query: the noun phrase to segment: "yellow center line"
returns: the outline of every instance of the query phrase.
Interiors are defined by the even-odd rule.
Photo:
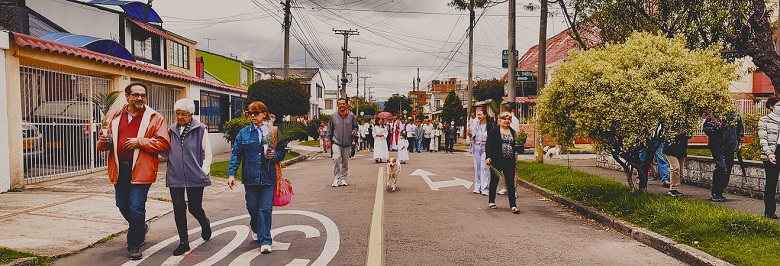
[[[384,167],[379,167],[375,199],[372,215],[372,219],[368,245],[368,252],[366,265],[384,265],[385,249],[384,251],[383,240],[384,235],[383,230],[383,218],[384,210],[383,212],[384,200]]]

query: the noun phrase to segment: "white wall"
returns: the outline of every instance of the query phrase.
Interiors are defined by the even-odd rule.
[[[27,0],[26,5],[66,30],[74,34],[85,35],[106,39],[119,40],[119,16],[118,14],[81,4],[70,2],[63,0]]]
[[[753,78],[753,70],[757,67],[752,63],[752,59],[748,57],[740,59],[736,60],[736,63],[742,64],[741,65],[738,71],[739,71],[740,78],[730,84],[729,88],[729,92],[734,93],[745,93],[752,94]]]
[[[0,95],[7,96],[5,53],[9,46],[8,31],[0,31]],[[9,143],[9,121],[8,112],[0,112],[0,143]],[[0,193],[8,191],[10,188],[10,167],[0,167]],[[11,165],[10,160],[10,152],[0,152],[0,165],[4,165],[6,166]],[[8,106],[7,97],[0,97],[0,106]]]

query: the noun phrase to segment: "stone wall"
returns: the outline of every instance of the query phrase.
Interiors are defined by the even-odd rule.
[[[746,176],[742,176],[742,171],[735,158],[735,161],[727,191],[731,193],[762,199],[765,180],[765,175],[762,161],[744,161],[746,169]],[[693,156],[688,156],[685,161],[685,167],[681,182],[686,185],[690,185],[699,187],[710,188],[712,183],[712,174],[714,170],[714,163],[711,157]],[[597,167],[623,171],[622,167],[614,161],[613,157],[606,155],[599,155],[597,158]],[[652,174],[658,178],[657,165],[653,165]],[[780,199],[780,193],[776,194]]]

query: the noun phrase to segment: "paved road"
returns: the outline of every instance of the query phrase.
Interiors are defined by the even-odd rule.
[[[204,204],[215,233],[213,239],[203,244],[196,221],[189,216],[192,252],[180,257],[170,256],[178,241],[172,213],[152,221],[147,245],[142,250],[146,258],[139,262],[127,262],[124,234],[75,255],[56,261],[55,265],[257,265],[366,265],[370,247],[378,247],[369,244],[373,218],[383,217],[384,261],[388,265],[682,265],[678,261],[622,235],[610,231],[526,190],[521,190],[518,205],[522,211],[520,215],[509,213],[506,196],[498,196],[498,210],[487,209],[487,196],[472,194],[470,189],[473,173],[470,154],[413,153],[411,162],[402,166],[398,191],[377,193],[377,176],[386,164],[375,164],[367,152],[362,152],[350,162],[349,187],[331,188],[332,162],[330,158],[318,156],[284,169],[285,176],[293,181],[296,194],[291,205],[275,209],[273,224],[275,252],[262,256],[250,238],[242,188],[218,191],[207,197]],[[383,216],[371,216],[377,199],[383,199]]]

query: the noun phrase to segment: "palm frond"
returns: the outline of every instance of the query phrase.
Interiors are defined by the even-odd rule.
[[[296,121],[282,121],[277,124],[279,137],[281,141],[289,141],[298,139],[302,139],[308,136],[305,126],[301,123]]]
[[[115,102],[121,92],[119,91],[112,91],[108,93],[97,93],[91,97],[91,101],[97,105],[101,110],[104,115],[108,113],[108,112]]]

